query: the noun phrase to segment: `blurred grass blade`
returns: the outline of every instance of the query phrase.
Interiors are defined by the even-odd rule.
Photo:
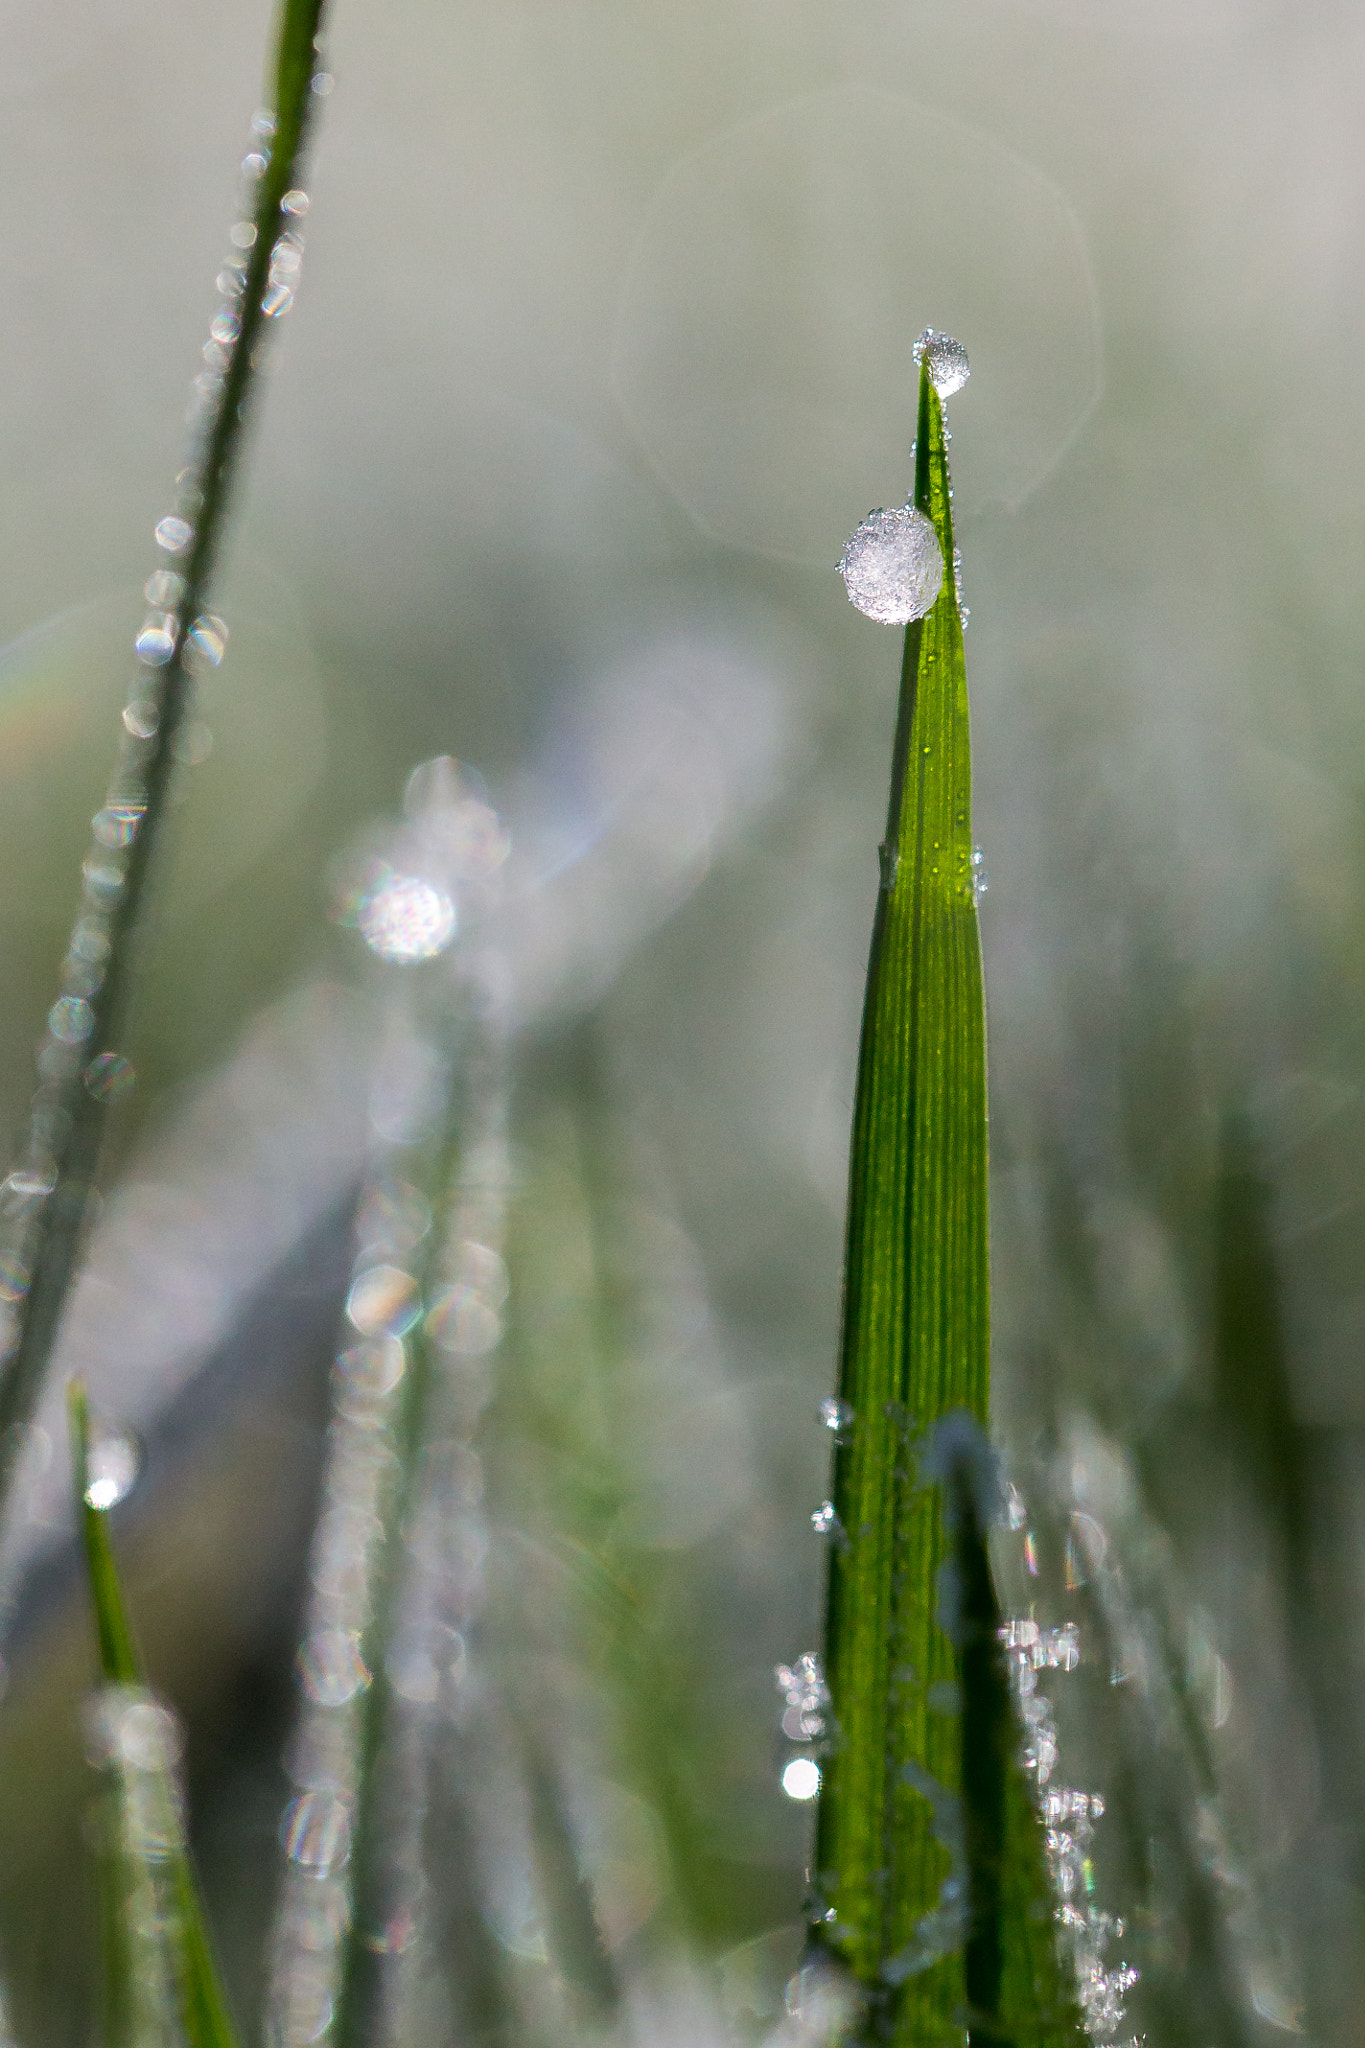
[[[177,1774],[178,1730],[171,1714],[146,1687],[126,1612],[102,1511],[89,1502],[90,1419],[84,1388],[73,1382],[68,1393],[77,1516],[82,1530],[104,1682],[90,1724],[106,1769],[107,1787],[100,1838],[101,1916],[105,1966],[105,2017],[111,2048],[157,2041],[188,2041],[190,2048],[237,2048],[209,1941],[201,1900],[184,1838]]]
[[[175,568],[159,568],[147,586],[153,639],[140,660],[112,778],[83,870],[84,887],[62,979],[64,992],[50,1014],[24,1158],[6,1183],[0,1249],[29,1280],[0,1340],[0,1507],[7,1496],[14,1460],[43,1384],[81,1245],[86,1208],[99,1159],[110,1092],[105,1079],[120,1070],[140,917],[153,857],[168,810],[193,699],[193,661],[220,661],[226,630],[208,609],[265,342],[294,295],[274,266],[286,243],[296,277],[299,219],[308,202],[299,188],[314,92],[311,88],[325,0],[281,0],[271,74],[275,105],[254,125],[251,161],[265,166],[249,184],[251,220],[237,224],[211,344],[219,368],[197,376],[189,459],[181,475],[174,511],[156,530]]]
[[[1040,1824],[1006,1752],[997,1653],[977,1640],[961,1660],[941,1621],[940,1574],[950,1559],[971,1584],[977,1634],[994,1607],[983,1537],[955,1480],[956,1540],[941,1490],[922,1483],[920,1447],[947,1414],[985,1426],[989,1391],[988,1165],[984,1003],[972,860],[970,732],[943,413],[926,358],[921,366],[914,503],[933,522],[946,566],[943,588],[928,614],[907,627],[882,876],[871,949],[852,1139],[838,1441],[835,1462],[825,1668],[832,1707],[819,1810],[815,1880],[815,1940],[849,1966],[865,1993],[877,2039],[957,2044],[969,2005],[992,2039],[1064,2039],[1071,2017],[1050,2033],[1053,1998],[1005,1963],[1017,1942],[1007,1923],[1016,1906],[1050,1917],[1034,1883],[1042,1868]],[[964,1784],[962,1742],[973,1745]]]

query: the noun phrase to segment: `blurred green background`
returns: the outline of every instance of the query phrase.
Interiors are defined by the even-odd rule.
[[[102,1397],[148,1436],[148,1477],[118,1518],[156,1678],[190,1717],[190,1791],[238,2002],[252,2006],[275,1863],[292,1653],[352,1189],[361,1167],[368,984],[357,941],[327,920],[338,859],[397,808],[411,766],[441,752],[478,767],[514,835],[505,938],[515,1013],[511,1332],[486,1428],[494,1554],[546,1556],[608,1524],[634,1575],[642,1644],[605,1649],[558,1578],[505,1598],[503,1642],[531,1693],[567,1658],[574,1685],[615,1687],[614,1785],[637,1841],[612,1939],[651,1986],[636,2032],[747,2039],[774,2026],[798,1939],[809,1810],[782,1798],[775,1665],[816,1642],[826,1437],[814,1417],[833,1375],[847,1118],[899,662],[898,638],[851,611],[832,566],[852,525],[909,488],[913,337],[928,323],[961,336],[974,376],[951,410],[974,707],[992,1065],[998,1429],[1040,1525],[1039,1599],[1087,1601],[1066,1518],[1088,1512],[1125,1563],[1083,1625],[1067,1782],[1106,1784],[1116,1804],[1098,1874],[1144,1974],[1133,2015],[1153,2043],[1360,2037],[1365,1966],[1365,1381],[1362,1377],[1362,618],[1365,23],[1347,6],[1196,0],[648,6],[597,0],[338,3],[302,290],[269,375],[220,594],[233,645],[202,706],[215,742],[175,823],[130,1051],[141,1081],[113,1134],[108,1222],[73,1343]],[[7,0],[0,17],[0,447],[0,1119],[18,1130],[113,731],[260,76],[266,8],[185,0]],[[79,1845],[85,1785],[76,1706],[92,1665],[77,1580],[43,1509],[28,1527],[0,1739],[0,1949],[25,2043],[86,2039],[94,1921]],[[1163,1622],[1168,1691],[1122,1651],[1121,1597]]]

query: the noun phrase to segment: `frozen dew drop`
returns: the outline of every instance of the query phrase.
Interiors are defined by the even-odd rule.
[[[840,1528],[838,1515],[832,1501],[825,1501],[811,1516],[811,1524],[816,1533],[823,1535],[832,1534]]]
[[[408,963],[431,959],[445,950],[454,937],[457,923],[454,903],[444,892],[421,878],[384,869],[362,899],[357,919],[362,938],[372,951],[386,961]]]
[[[146,809],[145,801],[107,804],[92,820],[92,827],[95,838],[105,847],[120,848],[128,846],[135,836]]]
[[[189,646],[198,661],[209,667],[217,668],[222,662],[229,632],[223,620],[215,614],[204,614],[196,619],[189,632]]]
[[[88,1748],[95,1761],[114,1763],[128,1770],[145,1773],[163,1773],[175,1769],[183,1752],[183,1732],[178,1717],[146,1689],[128,1684],[104,1687],[91,1702],[85,1718]]]
[[[364,1336],[403,1336],[419,1319],[422,1312],[421,1292],[414,1277],[404,1269],[388,1264],[380,1264],[365,1270],[354,1280],[347,1298],[346,1313],[353,1326]]]
[[[301,218],[307,214],[311,203],[309,194],[304,190],[295,188],[286,192],[281,199],[280,206],[282,212],[294,218]]]
[[[304,241],[298,231],[290,230],[280,235],[271,253],[270,272],[272,279],[281,279],[285,281],[296,279],[302,267]]]
[[[806,1802],[815,1798],[820,1790],[821,1774],[819,1764],[811,1757],[802,1756],[791,1759],[782,1770],[781,1782],[784,1793],[794,1801]]]
[[[94,1029],[95,1018],[90,1004],[80,997],[61,997],[48,1012],[48,1028],[54,1038],[65,1044],[76,1045],[88,1038]]]
[[[241,325],[240,316],[235,310],[224,309],[215,316],[210,325],[210,337],[212,342],[222,347],[230,346],[238,337]]]
[[[927,327],[914,345],[914,358],[917,363],[927,363],[930,381],[941,398],[949,397],[964,386],[971,374],[966,348],[953,337]]]
[[[262,299],[261,306],[262,313],[269,318],[283,317],[293,305],[294,293],[291,287],[282,281],[270,283]]]
[[[84,1498],[91,1507],[105,1512],[124,1499],[135,1484],[141,1468],[142,1456],[138,1440],[129,1432],[106,1430],[96,1433],[90,1445],[87,1468],[87,1481]]]
[[[237,248],[244,250],[251,249],[257,238],[257,229],[252,222],[242,220],[233,224],[229,231],[229,241]]]
[[[171,554],[183,553],[193,538],[193,528],[187,520],[174,513],[161,518],[154,531],[155,540],[162,549]]]
[[[988,891],[989,883],[984,864],[984,855],[981,848],[975,847],[970,857],[971,875],[970,879],[974,903],[979,906],[981,900]]]
[[[875,511],[857,527],[847,543],[838,565],[852,605],[881,624],[904,624],[928,614],[943,587],[944,567],[942,552],[931,521],[913,505]]]
[[[263,175],[267,167],[268,158],[259,151],[251,151],[242,159],[241,168],[243,176],[254,181]]]
[[[324,97],[330,95],[334,88],[335,82],[334,75],[324,69],[314,74],[310,82],[310,89],[315,96]]]
[[[257,110],[250,123],[250,132],[255,136],[267,141],[274,136],[277,124],[275,115],[269,110],[263,108]]]
[[[135,651],[141,660],[150,666],[162,666],[172,658],[175,650],[175,638],[172,621],[169,615],[157,612],[150,615],[137,635],[134,644]],[[162,521],[163,527],[172,522]]]
[[[837,1437],[850,1428],[855,1418],[853,1408],[847,1403],[834,1397],[828,1397],[820,1403],[818,1413],[822,1425]]]
[[[102,1053],[85,1070],[84,1081],[87,1091],[94,1099],[106,1103],[115,1103],[125,1099],[134,1089],[136,1076],[132,1063],[122,1056],[112,1053]]]

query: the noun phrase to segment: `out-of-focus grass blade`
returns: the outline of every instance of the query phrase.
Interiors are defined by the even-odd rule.
[[[174,1721],[145,1686],[101,1509],[89,1502],[90,1421],[84,1388],[73,1382],[68,1394],[77,1515],[82,1531],[98,1639],[103,1688],[93,1720],[108,1779],[101,1844],[101,1918],[105,1952],[106,2022],[112,2048],[142,2048],[151,2041],[187,2040],[191,2048],[236,2048],[236,2040],[214,1962],[197,1883],[184,1840],[175,1770]]]
[[[1059,2041],[1075,2037],[1079,2020],[1058,1991],[1038,1820],[1015,1762],[1000,1653],[990,1638],[998,1620],[980,1520],[952,1469],[945,1490],[928,1485],[919,1460],[926,1437],[948,1414],[985,1425],[989,1388],[988,1162],[984,1003],[973,872],[969,719],[943,415],[926,356],[921,368],[914,504],[933,522],[948,573],[928,615],[909,624],[861,1046],[851,1157],[844,1315],[825,1659],[831,1705],[814,1871],[815,1941],[849,1966],[868,1998],[868,2026],[879,2040],[958,2044],[967,2017],[976,2040]],[[941,1577],[949,1564],[970,1612],[962,1656],[944,1626]]]

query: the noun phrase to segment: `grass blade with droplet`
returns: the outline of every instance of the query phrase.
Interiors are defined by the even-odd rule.
[[[868,2025],[878,2040],[959,2043],[966,2018],[977,2040],[1074,2039],[1075,2010],[1059,1991],[1039,1828],[1002,1716],[1008,1708],[984,1532],[959,1475],[947,1469],[944,1489],[927,1484],[920,1453],[947,1415],[985,1425],[989,1391],[988,1152],[984,1002],[974,883],[969,719],[943,412],[927,356],[921,367],[914,503],[933,524],[948,572],[932,609],[908,628],[861,1044],[851,1157],[840,1397],[849,1417],[836,1449],[825,1663],[830,1702],[814,1875],[815,1943],[849,1966],[868,1998]],[[941,1607],[943,1567],[951,1566],[970,1614],[960,1654]]]
[[[115,1741],[106,1743],[108,1789],[101,1833],[101,1917],[105,1951],[106,2019],[112,2044],[174,2034],[177,2014],[191,2048],[236,2048],[236,2040],[214,1961],[198,1887],[181,1828],[178,1789],[171,1766],[152,1755],[132,1762]],[[149,1713],[169,1719],[148,1692],[128,1619],[102,1510],[88,1500],[89,1411],[83,1386],[72,1383],[69,1402],[76,1507],[83,1538],[106,1700],[130,1700]]]

